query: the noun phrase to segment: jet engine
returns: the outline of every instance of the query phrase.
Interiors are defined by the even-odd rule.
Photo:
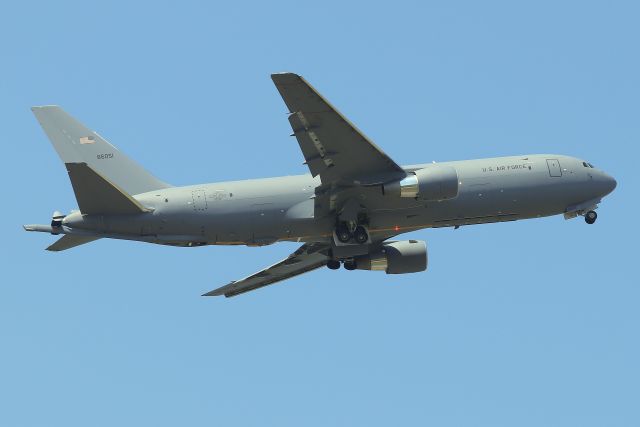
[[[412,240],[383,243],[379,251],[364,256],[356,257],[354,261],[357,269],[368,270],[384,271],[388,274],[399,274],[419,272],[426,270],[428,261],[426,245],[425,241]]]
[[[431,201],[435,201],[451,199],[457,197],[458,193],[458,177],[456,169],[452,166],[440,165],[435,164],[408,173],[404,179],[384,186],[385,194],[390,194],[405,198],[418,198]]]

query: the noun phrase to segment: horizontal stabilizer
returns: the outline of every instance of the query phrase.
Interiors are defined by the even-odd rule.
[[[136,200],[116,185],[98,173],[85,163],[65,163],[80,210],[82,214],[97,215],[126,214],[136,214],[148,211]]]
[[[68,234],[64,235],[53,244],[45,249],[51,251],[61,251],[65,250],[84,244],[89,243],[96,240],[101,237],[87,236],[83,236]]]

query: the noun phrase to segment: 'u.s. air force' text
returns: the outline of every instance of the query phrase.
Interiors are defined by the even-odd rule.
[[[503,171],[528,170],[532,170],[532,165],[525,163],[523,164],[519,164],[501,165],[485,167],[481,168],[482,172],[498,172]]]

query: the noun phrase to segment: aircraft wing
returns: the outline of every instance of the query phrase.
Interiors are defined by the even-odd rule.
[[[289,121],[296,137],[311,173],[314,177],[319,175],[323,185],[332,184],[354,185],[383,183],[398,176],[404,176],[404,170],[372,142],[326,100],[301,76],[291,73],[280,73],[270,75],[290,112]]]
[[[202,295],[205,296],[220,296],[231,297],[263,287],[308,272],[326,265],[329,258],[322,252],[328,247],[324,244],[304,244],[297,250],[284,260],[254,274],[238,281],[234,281],[225,286],[219,288]]]

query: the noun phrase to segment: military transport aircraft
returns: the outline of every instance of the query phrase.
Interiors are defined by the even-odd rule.
[[[400,166],[371,141],[300,76],[292,73],[278,73],[271,76],[290,112],[288,119],[311,174],[175,187],[156,178],[97,134],[77,121],[57,106],[39,106],[31,108],[66,167],[80,209],[66,215],[55,211],[50,225],[25,225],[26,230],[62,235],[48,250],[61,251],[102,238],[111,238],[187,247],[206,245],[237,245],[260,246],[282,241],[302,242],[301,246],[287,258],[257,273],[204,294],[230,297],[284,280],[321,267],[385,271],[389,274],[421,272],[427,269],[426,242],[414,240],[389,240],[404,232],[433,227],[453,227],[516,220],[562,214],[568,219],[581,215],[589,225],[595,222],[597,204],[616,187],[615,179],[583,160],[563,155],[540,154]]]

